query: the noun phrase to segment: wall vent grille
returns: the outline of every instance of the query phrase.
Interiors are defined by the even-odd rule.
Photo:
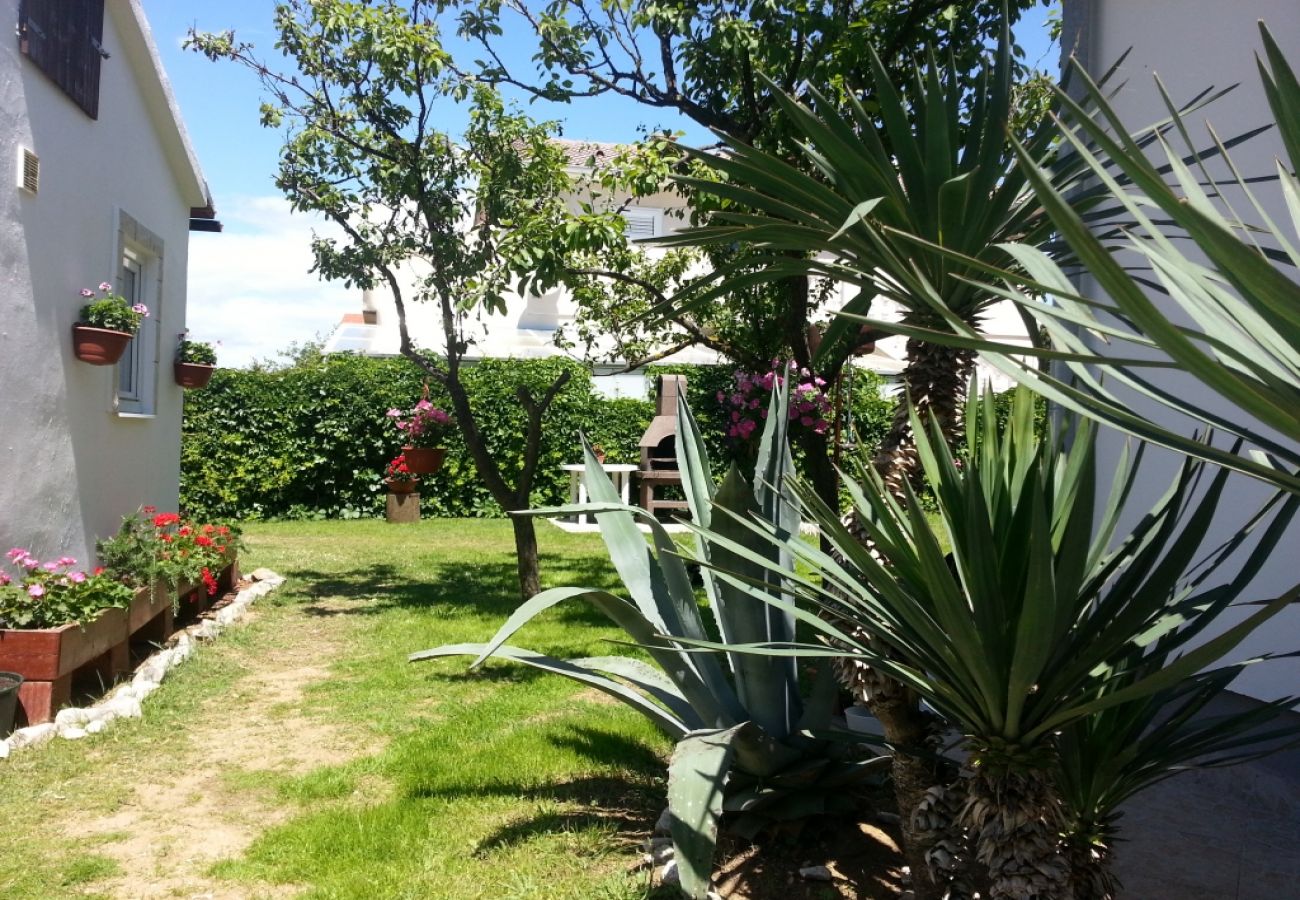
[[[38,193],[40,176],[40,162],[35,153],[28,149],[22,148],[21,155],[20,187],[33,194]]]

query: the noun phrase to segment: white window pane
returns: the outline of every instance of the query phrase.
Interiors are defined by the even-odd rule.
[[[118,393],[122,399],[138,399],[139,389],[139,354],[136,340],[132,339],[118,364],[119,382]],[[140,302],[139,298],[140,290],[139,266],[134,261],[124,257],[119,273],[117,292],[132,305]]]

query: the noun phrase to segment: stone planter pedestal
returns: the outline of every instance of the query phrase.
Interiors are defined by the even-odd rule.
[[[387,494],[386,520],[391,523],[412,523],[420,521],[420,494],[415,492],[401,494],[391,493]]]

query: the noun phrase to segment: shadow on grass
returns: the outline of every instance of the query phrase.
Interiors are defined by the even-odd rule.
[[[650,747],[643,743],[618,734],[582,726],[573,726],[567,735],[556,735],[549,738],[550,742],[559,748],[566,748],[592,761],[603,763],[614,761],[643,773],[663,772],[665,764],[662,758]]]
[[[520,604],[516,564],[512,561],[466,564],[438,563],[428,569],[427,579],[415,580],[392,564],[380,563],[349,573],[329,572],[312,569],[288,569],[286,575],[299,582],[309,601],[303,608],[308,615],[325,617],[342,616],[373,616],[393,608],[427,608],[443,604],[472,609],[476,613],[505,618]],[[547,586],[570,584],[617,590],[618,583],[607,560],[599,557],[583,557],[542,554],[540,563]],[[561,617],[575,622],[605,624],[607,620],[586,604],[572,603],[559,606]],[[327,598],[370,601],[365,604],[339,608],[321,604]]]
[[[552,785],[528,787],[516,784],[476,785],[476,793],[528,798],[532,800],[575,805],[569,809],[543,812],[504,824],[480,840],[472,851],[478,855],[484,855],[546,835],[594,828],[623,836],[630,840],[648,835],[665,801],[663,792],[648,785],[638,785],[616,776],[590,776]]]

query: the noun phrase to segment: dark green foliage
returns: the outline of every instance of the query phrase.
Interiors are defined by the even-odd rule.
[[[219,370],[206,391],[187,394],[182,449],[182,507],[194,516],[231,518],[352,518],[380,514],[383,508],[382,470],[400,448],[400,435],[384,414],[390,407],[408,408],[424,390],[421,372],[407,360],[307,352],[283,369]],[[567,497],[568,476],[559,466],[578,460],[578,429],[608,449],[610,461],[634,461],[637,455],[636,442],[653,412],[647,402],[634,400],[605,400],[595,395],[585,368],[565,360],[489,360],[466,369],[464,379],[487,443],[506,459],[507,477],[514,478],[524,455],[523,409],[513,394],[517,385],[528,385],[540,393],[563,366],[572,370],[571,382],[558,397],[543,434],[534,503],[559,503]],[[448,458],[441,472],[427,477],[421,489],[425,516],[494,516],[502,513],[478,479],[457,430],[447,437]],[[446,402],[434,385],[429,398],[438,405]]]
[[[400,435],[384,415],[389,408],[409,408],[422,394],[424,379],[414,364],[399,358],[382,359],[343,354],[323,355],[309,347],[284,367],[217,371],[206,391],[187,393],[182,447],[181,508],[191,515],[206,519],[357,518],[383,513],[382,469],[400,449]],[[518,384],[540,391],[566,366],[572,379],[558,397],[544,429],[533,498],[534,505],[557,504],[567,499],[568,475],[559,467],[579,460],[578,432],[605,449],[609,463],[636,463],[639,457],[638,441],[653,414],[652,402],[628,398],[606,399],[597,395],[587,369],[565,359],[543,360],[487,360],[467,368],[463,375],[477,419],[489,445],[507,460],[506,475],[513,480],[523,459],[524,413],[514,393]],[[479,480],[457,430],[447,436],[448,455],[442,470],[421,483],[424,516],[497,516],[503,513]],[[685,366],[652,368],[653,375],[679,371],[688,376],[688,399],[699,411],[700,428],[711,455],[729,461],[734,455],[724,438],[726,413],[715,396],[732,385],[732,366]],[[870,372],[855,372],[846,392],[852,395],[853,427],[868,446],[875,446],[888,424],[893,400],[880,397],[880,378]],[[429,399],[444,406],[446,399],[434,384]]]
[[[399,448],[398,433],[384,414],[391,406],[409,406],[420,394],[422,381],[419,371],[407,361],[309,353],[301,356],[292,366],[274,370],[218,370],[206,390],[186,394],[181,463],[181,507],[192,515],[208,518],[353,517],[371,515],[382,507],[382,469]]]
[[[632,398],[620,398],[608,399],[595,396],[592,401],[590,421],[582,425],[583,432],[592,444],[601,446],[606,452],[607,463],[630,463],[635,464],[639,462],[639,441],[654,413],[654,402]],[[578,447],[574,445],[567,454],[575,463],[581,455]]]

